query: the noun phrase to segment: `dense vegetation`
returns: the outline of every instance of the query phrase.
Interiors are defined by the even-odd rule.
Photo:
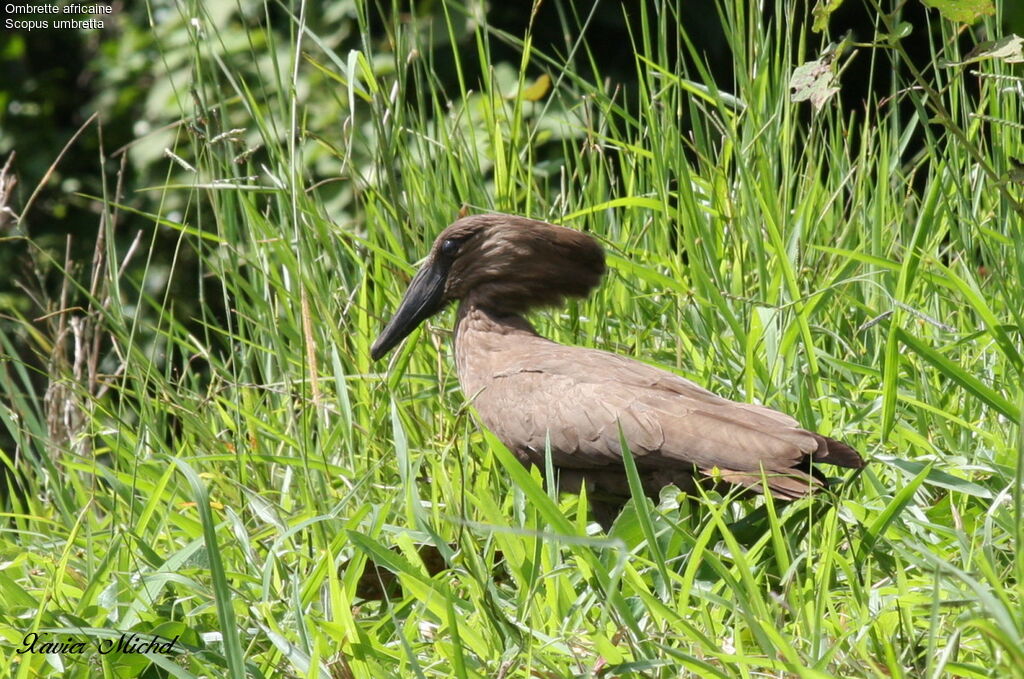
[[[977,0],[966,17],[937,1],[864,5],[876,21],[870,34],[847,37],[793,20],[803,3],[781,0],[762,13],[748,0],[723,0],[715,6],[730,62],[725,70],[691,41],[685,1],[614,6],[628,32],[623,43],[603,43],[582,3],[551,2],[560,41],[534,44],[535,22],[500,31],[482,3],[424,2],[403,13],[349,1],[322,8],[257,2],[149,4],[138,25],[95,53],[107,80],[146,77],[129,92],[97,84],[96,119],[84,118],[78,143],[95,150],[95,165],[77,178],[54,147],[55,173],[7,197],[5,248],[17,248],[19,284],[6,290],[1,330],[0,465],[5,471],[0,557],[0,676],[570,677],[1024,677],[1023,416],[1024,192],[1021,187],[1024,80],[1006,3]],[[659,503],[634,502],[607,537],[587,521],[584,499],[550,491],[475,423],[454,378],[447,313],[428,324],[383,364],[370,363],[369,346],[434,236],[464,208],[525,214],[593,232],[609,251],[610,273],[592,299],[534,316],[539,331],[560,341],[608,349],[666,366],[731,398],[766,403],[858,448],[871,462],[831,493],[788,505],[707,495],[688,502],[667,488]],[[125,632],[179,639],[172,654],[98,653],[95,644]],[[45,228],[61,203],[92,214],[94,233],[68,245]],[[863,62],[888,76],[855,102],[831,94]],[[83,654],[16,654],[28,633],[91,644]],[[903,41],[921,39],[928,59],[912,57]],[[108,133],[103,116],[136,115]]]

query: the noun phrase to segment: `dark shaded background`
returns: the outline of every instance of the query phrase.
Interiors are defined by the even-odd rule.
[[[134,140],[144,120],[144,131],[175,121],[177,111],[167,111],[163,120],[152,120],[144,109],[144,95],[162,73],[161,54],[149,28],[149,12],[143,3],[114,3],[115,11],[104,32],[0,30],[0,160],[16,152],[13,166],[18,182],[9,204],[17,213],[70,138],[95,110],[101,112],[101,135],[88,129],[63,157],[18,231],[8,219],[0,235],[27,235],[56,254],[62,254],[69,235],[76,258],[91,256],[98,212],[95,202],[73,194],[102,195],[100,162],[111,177],[117,170],[121,158],[109,156]],[[627,95],[637,84],[630,26],[640,12],[640,3],[600,2],[591,19],[586,33],[601,74],[622,84]],[[720,86],[728,92],[732,81],[731,63],[713,0],[689,0],[679,3],[682,27],[705,59]],[[874,59],[862,52],[842,76],[841,107],[848,111],[860,110],[870,97],[885,97],[889,92],[894,67],[885,57]],[[566,54],[569,48],[562,26],[583,23],[593,8],[590,2],[546,2],[541,3],[532,27],[535,48],[550,54]],[[28,313],[30,304],[13,284],[20,277],[35,278],[26,243],[6,241],[0,251],[0,311],[14,307]],[[847,0],[831,18],[829,33],[837,37],[852,29],[855,39],[867,41],[875,35],[876,13],[862,0]],[[902,43],[920,68],[927,68],[928,10],[917,0],[906,2],[900,18],[916,28]],[[487,18],[494,29],[522,36],[530,17],[518,3],[495,3]],[[131,166],[124,179],[130,196],[134,188],[159,180],[165,170],[162,157]],[[477,81],[481,72],[469,34],[462,61],[469,66],[468,81]],[[518,66],[519,55],[514,47],[495,39],[492,56]],[[1009,3],[1006,33],[1024,25],[1024,3]],[[399,12],[440,13],[439,1],[400,3]],[[312,30],[330,32],[317,6],[309,6]],[[378,6],[374,30],[385,40],[388,10]],[[789,27],[796,34],[807,28],[810,12],[804,11]],[[362,47],[354,39],[336,46],[339,53]],[[451,47],[439,44],[437,64],[452,63],[442,55]],[[287,34],[289,18],[279,12],[280,31]],[[655,16],[659,2],[647,0],[647,11]],[[145,209],[146,196],[134,196],[138,208]],[[454,67],[447,75],[448,85],[455,89]],[[128,225],[121,230],[125,238],[135,230]],[[932,22],[938,22],[938,13],[931,11]]]

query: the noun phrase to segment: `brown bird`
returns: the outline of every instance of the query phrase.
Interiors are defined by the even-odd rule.
[[[522,315],[532,308],[560,303],[565,297],[585,297],[599,283],[605,271],[604,251],[594,238],[576,230],[510,215],[492,214],[460,218],[438,236],[425,263],[413,279],[393,317],[371,348],[372,359],[380,359],[421,323],[455,300],[459,301],[455,333],[456,368],[463,393],[472,402],[482,422],[525,464],[545,465],[547,445],[562,489],[575,492],[585,483],[594,517],[606,530],[630,495],[620,447],[620,430],[635,460],[646,495],[657,501],[661,487],[672,484],[692,494],[701,478],[711,477],[759,492],[765,483],[774,498],[795,499],[826,485],[826,478],[811,461],[858,469],[865,463],[857,451],[846,444],[801,428],[794,418],[763,406],[727,400],[675,374],[613,353],[558,344],[539,335]]]

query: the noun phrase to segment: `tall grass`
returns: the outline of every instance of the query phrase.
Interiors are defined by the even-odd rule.
[[[15,443],[3,463],[22,472],[25,494],[11,499],[0,538],[0,676],[611,677],[989,677],[1024,676],[1021,509],[1024,236],[1013,160],[1022,158],[1020,72],[996,59],[961,68],[938,68],[938,59],[958,60],[957,26],[935,17],[933,67],[895,81],[889,96],[847,116],[831,103],[815,116],[789,98],[794,53],[813,59],[826,40],[788,30],[792,1],[764,17],[744,0],[722,0],[719,9],[734,60],[735,82],[713,83],[690,44],[682,2],[632,17],[637,89],[623,91],[600,72],[586,28],[590,17],[563,3],[565,50],[540,53],[530,37],[492,31],[482,5],[446,3],[429,16],[386,14],[361,2],[341,3],[331,19],[354,33],[345,41],[311,19],[309,5],[292,5],[286,32],[263,27],[282,7],[247,2],[214,17],[198,2],[158,25],[168,95],[182,124],[147,139],[169,149],[166,181],[145,188],[147,229],[128,250],[115,245],[118,221],[140,210],[113,175],[103,197],[92,270],[67,270],[67,285],[44,326],[23,318],[22,331],[44,360],[47,394],[4,334],[6,392],[0,419]],[[766,403],[862,450],[871,463],[834,494],[789,504],[733,502],[713,494],[685,503],[675,491],[629,506],[608,537],[588,525],[581,498],[554,494],[475,423],[453,376],[448,314],[441,314],[382,364],[370,363],[369,346],[435,234],[465,206],[524,214],[587,230],[606,244],[612,270],[592,299],[534,316],[539,332],[560,341],[608,349],[666,366],[730,398]],[[124,630],[180,638],[174,654],[15,654],[28,632],[78,639],[116,638]],[[861,45],[853,58],[906,61],[893,34],[899,18],[881,15],[876,46]],[[178,278],[195,282],[198,316],[172,292]],[[376,570],[397,580],[382,598],[365,596]],[[497,45],[512,45],[521,57],[517,66],[493,60]],[[172,256],[154,245],[176,233]]]

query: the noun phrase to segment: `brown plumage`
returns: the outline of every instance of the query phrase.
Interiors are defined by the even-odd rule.
[[[793,500],[826,483],[811,461],[859,469],[864,463],[860,455],[846,444],[801,428],[795,419],[767,407],[727,400],[675,374],[605,351],[561,345],[538,335],[522,314],[532,307],[556,304],[566,297],[584,297],[599,283],[605,270],[603,248],[590,236],[571,229],[510,215],[482,215],[461,218],[439,234],[425,263],[413,279],[395,315],[373,345],[370,355],[379,360],[424,320],[454,301],[460,301],[455,331],[455,355],[460,385],[484,424],[525,464],[544,464],[547,443],[563,489],[577,491],[585,482],[595,517],[607,528],[629,495],[620,446],[620,429],[635,459],[646,494],[656,500],[662,486],[673,483],[685,491],[694,491],[697,480],[709,476],[760,492],[764,482],[774,497]]]

